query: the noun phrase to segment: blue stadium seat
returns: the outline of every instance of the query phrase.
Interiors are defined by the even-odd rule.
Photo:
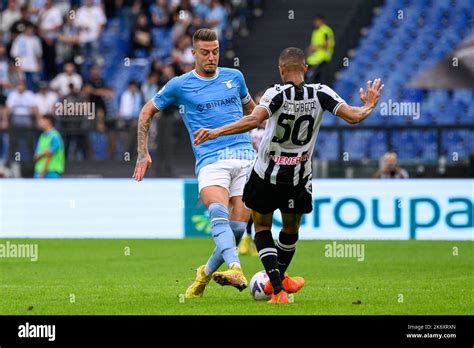
[[[433,90],[423,91],[410,89],[408,82],[444,58],[470,33],[474,33],[473,21],[472,0],[387,0],[379,14],[373,18],[372,25],[366,36],[361,39],[350,68],[343,70],[340,79],[336,85],[336,91],[340,88],[341,94],[348,102],[357,102],[359,98],[355,91],[361,82],[378,77],[382,78],[385,85],[385,89],[381,99],[381,103],[389,101],[421,103],[421,116],[417,120],[412,117],[382,116],[377,111],[363,124],[398,125],[462,125],[474,125],[474,94],[472,90]],[[430,139],[437,134],[427,135],[420,130],[413,133],[401,133],[397,130],[393,145],[400,147],[401,156],[407,158],[411,156],[434,159],[437,152],[436,139]],[[461,140],[453,141],[451,137],[448,143],[452,147],[460,146]],[[403,10],[404,19],[400,21],[396,20],[399,10]],[[420,140],[427,141],[426,146],[421,146]],[[473,150],[472,141],[463,143],[468,144]],[[363,155],[359,150],[358,155]]]
[[[107,149],[107,136],[102,133],[94,132],[89,134],[89,141],[91,146],[92,154],[92,158],[95,160],[103,160],[107,159],[108,154]]]
[[[328,131],[320,130],[316,143],[313,155],[315,158],[323,160],[336,160],[340,159],[339,153],[339,142],[338,135],[336,131]]]
[[[449,130],[447,131],[443,131],[442,136],[442,151],[447,157],[449,161],[464,160],[468,158],[470,152],[473,151],[474,145],[474,131],[470,130]]]

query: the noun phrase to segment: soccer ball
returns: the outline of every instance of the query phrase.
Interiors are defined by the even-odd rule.
[[[267,281],[269,281],[269,278],[265,271],[260,271],[255,274],[252,278],[250,282],[250,290],[252,297],[256,300],[264,300],[269,299],[272,295],[268,295],[264,292],[264,288]]]

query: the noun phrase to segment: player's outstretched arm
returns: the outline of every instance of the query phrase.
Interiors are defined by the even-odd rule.
[[[138,127],[138,156],[134,172],[133,177],[137,181],[141,181],[145,174],[147,169],[151,168],[152,161],[148,151],[148,133],[151,123],[153,117],[155,113],[159,111],[151,101],[148,101],[143,107],[141,111],[139,116]]]
[[[367,88],[365,92],[362,87],[360,90],[360,97],[364,105],[360,107],[351,106],[344,104],[340,106],[337,110],[336,115],[340,117],[350,124],[356,124],[361,122],[370,115],[372,111],[376,106],[380,98],[381,93],[385,85],[380,85],[381,79],[375,79],[372,84],[372,80],[367,82]]]
[[[265,108],[261,107],[255,107],[250,115],[246,116],[235,122],[215,129],[211,129],[201,128],[194,133],[194,145],[200,145],[206,141],[214,139],[220,136],[227,135],[242,133],[246,132],[250,130],[258,127],[268,116],[268,112]]]

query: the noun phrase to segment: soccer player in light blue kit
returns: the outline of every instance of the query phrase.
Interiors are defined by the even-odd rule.
[[[241,201],[247,173],[251,168],[255,155],[249,133],[243,133],[222,137],[193,148],[196,159],[196,174],[198,178],[200,198],[208,209],[212,233],[216,246],[206,265],[200,266],[197,270],[196,279],[186,291],[186,298],[201,297],[211,278],[221,285],[232,285],[241,291],[247,287],[247,281],[242,271],[236,247],[245,230],[250,213]],[[133,177],[138,181],[142,180],[152,161],[148,151],[148,132],[153,115],[171,105],[179,106],[192,143],[194,139],[193,133],[201,128],[215,128],[232,123],[251,113],[255,105],[249,93],[242,73],[235,69],[217,67],[219,59],[219,45],[216,33],[208,29],[199,29],[193,36],[193,55],[195,59],[195,69],[171,80],[144,106],[140,113],[138,132],[138,158]],[[216,272],[224,261],[228,266],[228,271]]]

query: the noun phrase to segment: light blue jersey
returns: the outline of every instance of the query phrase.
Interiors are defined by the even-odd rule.
[[[239,70],[228,68],[217,68],[215,76],[211,78],[205,78],[198,75],[194,70],[170,80],[152,99],[154,106],[161,110],[171,105],[175,105],[179,108],[190,137],[192,144],[194,139],[194,132],[201,128],[217,128],[234,122],[243,117],[243,106],[251,100],[243,75]],[[242,159],[253,160],[255,156],[249,133],[244,133],[219,137],[197,146],[192,145],[196,160],[196,166],[195,170],[197,175],[202,167],[223,159]]]

